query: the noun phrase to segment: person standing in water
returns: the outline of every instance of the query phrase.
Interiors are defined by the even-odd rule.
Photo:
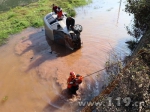
[[[70,75],[67,81],[67,85],[68,84],[67,88],[69,91],[70,93],[71,91],[71,94],[77,95],[76,91],[79,89],[79,85],[82,83],[83,77],[81,75],[77,74],[76,76],[74,72],[70,72]]]

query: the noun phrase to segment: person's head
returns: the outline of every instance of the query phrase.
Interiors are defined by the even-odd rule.
[[[78,75],[77,73],[76,77],[80,77],[79,73]]]
[[[57,11],[61,11],[61,8],[59,7],[57,7]]]
[[[76,76],[75,77],[75,72],[70,72],[70,77],[75,78]]]
[[[51,5],[54,7],[55,5],[56,4]]]
[[[70,20],[73,18],[70,16],[67,18]]]

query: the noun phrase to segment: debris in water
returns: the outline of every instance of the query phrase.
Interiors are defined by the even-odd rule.
[[[26,38],[25,36],[21,38],[22,40]]]
[[[4,96],[6,97],[3,97],[2,102],[4,102],[8,100],[8,96]]]

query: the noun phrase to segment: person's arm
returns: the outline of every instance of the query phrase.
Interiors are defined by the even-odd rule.
[[[74,30],[74,27],[75,21],[72,17],[70,21],[71,27],[71,29]]]
[[[69,22],[67,17],[66,21],[66,25],[68,30],[69,30]]]
[[[72,26],[76,25],[75,24],[75,19],[72,18]]]
[[[83,77],[81,75],[80,77],[76,79],[76,85],[78,85],[82,83]]]

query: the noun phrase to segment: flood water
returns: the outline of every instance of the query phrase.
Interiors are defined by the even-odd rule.
[[[69,98],[65,90],[67,86],[66,83],[70,71],[74,71],[74,72],[79,74],[85,76],[103,68],[110,55],[112,52],[118,54],[121,58],[129,53],[129,51],[126,46],[125,42],[131,38],[127,33],[125,26],[130,24],[131,17],[127,14],[124,11],[125,0],[122,0],[121,6],[119,0],[93,0],[94,2],[86,6],[82,7],[76,9],[77,15],[75,18],[77,24],[81,24],[83,27],[83,31],[81,34],[81,38],[83,43],[82,48],[78,50],[73,52],[66,48],[62,46],[56,44],[50,41],[45,37],[44,32],[41,27],[40,29],[28,28],[22,32],[11,37],[8,43],[0,48],[0,112],[74,112],[74,111],[78,112],[82,107],[78,107],[78,100],[88,100],[99,94],[102,89],[103,83],[105,83],[105,75],[101,74],[99,75],[95,74],[85,78],[78,92],[79,95],[77,99],[73,98]]]

